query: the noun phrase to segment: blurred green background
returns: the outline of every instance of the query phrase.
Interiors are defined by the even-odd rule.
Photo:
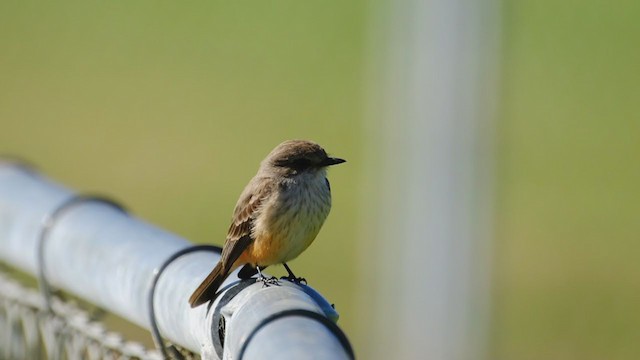
[[[504,1],[502,119],[499,131],[497,239],[495,247],[494,357],[501,359],[640,359],[640,20],[640,2],[632,0],[610,2],[586,1]]]
[[[314,245],[291,266],[334,303],[341,314],[340,324],[359,349],[368,343],[356,330],[357,254],[360,186],[367,180],[362,175],[362,128],[367,89],[364,73],[371,51],[365,45],[379,42],[366,36],[372,3],[364,1],[236,1],[40,2],[7,0],[0,2],[0,152],[18,155],[36,164],[48,176],[75,189],[107,192],[120,200],[138,216],[195,242],[222,243],[237,196],[256,170],[260,160],[280,141],[292,138],[310,138],[349,162],[330,171],[335,207]],[[637,0],[610,1],[559,1],[503,1],[501,112],[497,140],[497,193],[492,336],[490,359],[637,359],[640,354],[640,4]]]

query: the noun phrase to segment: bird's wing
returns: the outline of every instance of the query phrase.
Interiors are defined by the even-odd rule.
[[[224,268],[230,269],[243,252],[254,240],[251,235],[252,226],[255,218],[260,207],[269,196],[271,194],[273,186],[271,181],[253,179],[247,186],[241,195],[234,211],[233,220],[230,226],[221,256],[221,260]]]

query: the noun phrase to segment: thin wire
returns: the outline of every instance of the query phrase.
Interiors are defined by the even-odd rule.
[[[168,360],[173,357],[170,357],[159,330],[155,314],[154,299],[156,287],[160,277],[166,268],[174,261],[184,255],[198,251],[209,251],[221,254],[223,248],[213,245],[194,245],[183,249],[175,253],[171,256],[158,268],[153,271],[153,276],[148,295],[148,302],[149,316],[152,338],[157,349],[161,352],[163,359]],[[174,359],[183,359],[183,357],[174,346],[168,346]]]
[[[302,309],[289,309],[273,314],[265,318],[255,326],[249,334],[243,341],[238,354],[237,359],[242,360],[248,346],[248,345],[258,331],[270,323],[281,318],[293,316],[305,317],[317,321],[323,325],[336,337],[351,359],[355,359],[355,355],[352,347],[348,339],[342,330],[332,321],[323,315],[310,310]]]
[[[46,309],[51,312],[51,288],[46,276],[45,255],[45,248],[46,242],[54,226],[59,220],[60,216],[67,211],[81,204],[89,202],[95,202],[104,204],[110,206],[123,213],[128,214],[124,207],[114,200],[102,195],[82,194],[75,194],[63,202],[44,218],[39,238],[37,243],[38,279],[39,286],[45,300]]]

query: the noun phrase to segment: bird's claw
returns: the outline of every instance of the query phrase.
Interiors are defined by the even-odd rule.
[[[294,283],[299,284],[307,285],[307,281],[305,278],[301,277],[283,276],[279,279],[282,279],[287,280]]]
[[[264,276],[263,276],[256,278],[256,282],[261,282],[263,283],[263,287],[267,287],[271,285],[279,285],[279,279],[273,276],[268,277]]]

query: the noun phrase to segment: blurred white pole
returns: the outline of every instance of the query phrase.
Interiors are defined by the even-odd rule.
[[[368,43],[370,48],[368,112],[365,126],[367,185],[363,193],[365,208],[362,243],[362,277],[365,287],[359,308],[364,309],[361,338],[369,340],[361,347],[367,359],[408,359],[453,360],[485,358],[488,333],[490,250],[492,206],[492,144],[497,86],[499,10],[497,0],[411,0],[375,2]]]

